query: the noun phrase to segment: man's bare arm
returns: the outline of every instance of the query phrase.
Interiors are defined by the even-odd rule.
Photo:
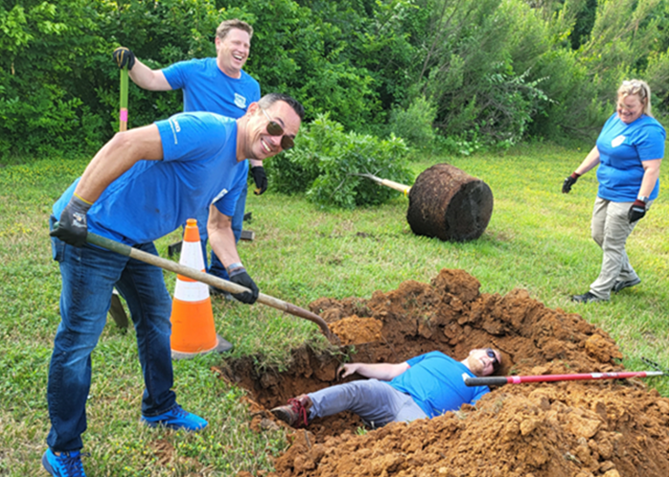
[[[385,381],[389,381],[405,372],[410,367],[406,361],[402,363],[395,364],[385,363],[348,363],[339,368],[338,372],[341,378],[344,378],[354,373],[357,373],[368,378],[373,378]]]
[[[210,207],[209,217],[207,225],[207,229],[210,242],[215,254],[226,268],[233,263],[242,263],[238,254],[231,224],[232,218],[223,214],[212,204]]]
[[[75,192],[77,196],[90,203],[95,202],[106,188],[115,180],[140,160],[161,160],[163,156],[162,144],[158,128],[155,124],[137,128],[117,134],[98,151],[85,170]]]
[[[129,71],[129,76],[135,84],[144,89],[152,91],[168,91],[173,89],[163,74],[162,70],[153,70],[143,64],[140,60],[136,58],[132,70]]]

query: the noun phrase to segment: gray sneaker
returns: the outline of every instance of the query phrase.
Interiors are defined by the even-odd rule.
[[[571,297],[572,301],[582,303],[600,302],[607,301],[607,300],[598,297],[589,291],[584,294],[580,295],[575,295]]]
[[[612,289],[613,292],[617,293],[626,288],[632,287],[637,285],[641,283],[641,279],[637,277],[635,279],[627,281],[616,281],[613,286]]]

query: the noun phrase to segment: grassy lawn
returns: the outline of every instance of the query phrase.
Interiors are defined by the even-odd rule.
[[[302,198],[281,196],[269,191],[261,196],[249,195],[247,210],[254,218],[244,226],[257,234],[254,242],[240,242],[240,254],[252,277],[265,293],[303,307],[319,297],[370,297],[375,290],[390,291],[406,280],[429,281],[442,268],[462,268],[480,280],[482,292],[504,294],[515,288],[524,288],[547,306],[577,313],[609,333],[620,346],[627,369],[644,370],[641,356],[669,365],[669,196],[665,189],[647,216],[642,219],[627,244],[629,258],[644,282],[615,296],[610,302],[581,305],[570,302],[569,295],[584,293],[599,273],[602,253],[590,237],[590,216],[597,186],[594,171],[580,179],[568,196],[560,193],[562,181],[580,162],[587,151],[539,144],[518,148],[506,154],[482,154],[472,157],[425,157],[412,165],[416,174],[437,162],[448,162],[487,182],[496,199],[491,221],[484,235],[474,242],[454,244],[412,235],[405,218],[408,201],[402,195],[383,207],[350,211],[322,211]],[[269,455],[286,447],[283,431],[251,432],[243,391],[218,379],[208,368],[221,362],[221,355],[207,355],[175,363],[175,388],[182,406],[210,420],[208,430],[195,435],[146,428],[138,423],[143,387],[133,330],[120,331],[110,319],[93,356],[93,384],[88,402],[88,431],[84,434],[85,450],[92,455],[84,460],[88,476],[219,476],[271,468]],[[0,293],[0,476],[41,476],[40,460],[49,426],[45,394],[50,353],[59,318],[60,273],[51,258],[47,221],[53,201],[85,167],[88,160],[70,161],[54,158],[0,168],[0,264],[3,282]],[[228,356],[257,355],[258,366],[284,365],[291,349],[306,341],[328,346],[315,324],[259,305],[251,307],[218,299],[213,303],[217,331],[236,346]],[[157,241],[162,256],[167,257],[167,246],[179,239],[179,231]],[[668,397],[669,387],[663,377],[646,381]],[[166,273],[167,288],[173,291],[176,277]],[[664,165],[661,180],[669,185],[668,165]]]

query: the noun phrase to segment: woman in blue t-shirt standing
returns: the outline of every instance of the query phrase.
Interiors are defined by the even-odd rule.
[[[641,280],[632,267],[625,250],[625,242],[637,223],[646,213],[659,192],[659,177],[661,161],[664,155],[665,131],[663,126],[651,116],[651,92],[647,83],[640,80],[623,81],[618,90],[616,113],[607,120],[598,138],[595,146],[576,170],[563,181],[562,192],[568,194],[578,178],[598,165],[597,176],[599,184],[598,193],[594,206],[591,226],[593,240],[603,249],[603,258],[600,276],[591,284],[589,292],[571,297],[573,301],[585,303],[609,300],[611,291],[616,292],[639,284]]]

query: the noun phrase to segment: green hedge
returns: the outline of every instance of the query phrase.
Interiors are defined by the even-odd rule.
[[[0,0],[0,158],[4,163],[12,156],[76,155],[93,152],[114,133],[118,124],[118,71],[110,56],[116,46],[129,46],[146,65],[159,69],[179,60],[214,55],[213,39],[216,26],[224,19],[238,17],[251,23],[256,31],[246,70],[259,81],[263,92],[279,91],[292,94],[306,105],[308,122],[326,112],[347,131],[386,137],[392,132],[405,132],[405,139],[421,147],[434,133],[450,139],[435,144],[468,143],[513,144],[530,136],[553,139],[592,136],[612,110],[616,86],[622,79],[634,76],[648,80],[656,96],[655,113],[664,114],[669,106],[668,9],[669,0],[635,1],[530,2],[523,0],[338,0],[248,0],[242,3],[225,0],[132,0],[113,2],[97,0]],[[140,126],[181,111],[180,92],[148,92],[130,84],[129,126]],[[420,124],[400,124],[406,118],[419,118]],[[422,103],[428,110],[424,114],[418,109]]]

